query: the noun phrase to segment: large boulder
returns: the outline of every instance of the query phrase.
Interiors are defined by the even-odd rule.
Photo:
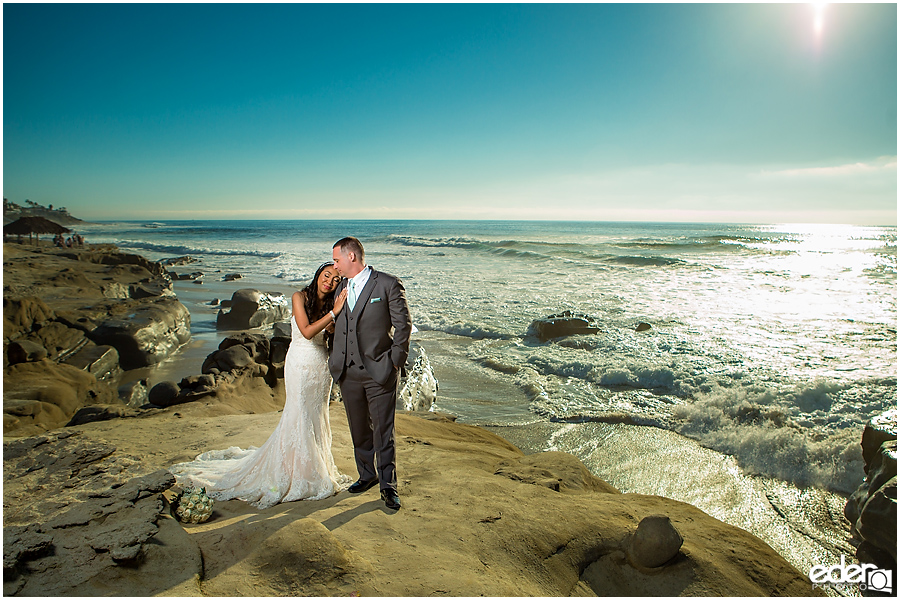
[[[893,408],[867,423],[862,439],[863,453],[866,464],[866,478],[857,490],[852,494],[845,507],[844,514],[851,524],[851,532],[859,543],[856,554],[859,561],[877,564],[878,568],[896,570],[897,539],[897,409]]]
[[[270,346],[269,351],[269,355],[270,371],[275,379],[284,379],[284,368],[287,352],[291,343],[292,334],[290,321],[287,322],[281,322],[273,324],[272,336],[269,341]]]
[[[190,339],[190,313],[182,303],[172,298],[158,298],[154,300],[133,301],[130,313],[112,317],[104,321],[89,334],[90,338],[99,345],[110,345],[118,350],[122,367],[127,370],[154,365],[164,360]]]
[[[286,298],[282,295],[264,293],[254,289],[243,289],[235,291],[231,300],[230,311],[220,310],[217,316],[217,329],[249,329],[275,323],[287,319],[291,313],[291,309]]]
[[[245,346],[255,362],[261,363],[266,362],[269,358],[271,343],[270,339],[263,334],[247,332],[244,332],[239,334],[231,335],[222,340],[219,346],[220,351],[236,346]]]
[[[865,472],[868,473],[870,466],[875,460],[877,454],[881,453],[881,448],[883,443],[890,440],[897,440],[897,424],[898,412],[895,407],[868,421],[863,433],[861,442],[864,462],[865,462]]]
[[[277,322],[273,324],[272,330],[272,334],[273,338],[280,338],[284,337],[290,340],[292,336],[292,327],[290,321],[284,322]]]
[[[567,310],[561,313],[534,320],[529,327],[527,334],[538,338],[542,343],[551,339],[575,335],[591,335],[596,333],[601,329],[591,317],[584,315],[579,315]]]
[[[205,374],[212,373],[215,368],[218,372],[237,370],[245,368],[255,364],[250,350],[245,346],[232,346],[212,353],[204,362],[202,367],[201,372]]]

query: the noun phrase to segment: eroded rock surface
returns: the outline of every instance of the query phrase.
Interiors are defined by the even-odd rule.
[[[154,580],[154,569],[138,569],[150,556],[155,558],[160,552],[151,541],[160,530],[160,522],[170,518],[161,492],[174,485],[174,477],[164,469],[146,473],[138,457],[119,456],[114,446],[82,437],[79,433],[59,432],[43,436],[24,438],[4,443],[4,595],[44,596],[65,595],[108,595],[143,585],[147,596],[163,590]],[[171,559],[165,568],[199,573],[199,554],[185,538],[170,548]],[[180,539],[177,530],[171,529],[169,538]]]
[[[4,435],[31,435],[69,423],[80,409],[106,403],[110,408],[83,411],[77,422],[92,415],[102,419],[120,413],[127,402],[135,406],[133,396],[120,401],[117,387],[122,371],[149,366],[163,361],[190,339],[190,316],[188,310],[173,296],[171,280],[163,267],[140,256],[118,252],[115,248],[63,249],[4,244]]]
[[[267,294],[255,289],[242,289],[234,292],[230,304],[230,310],[220,310],[217,317],[217,329],[250,329],[270,324],[287,319],[291,313],[291,308],[288,301],[283,295]]]

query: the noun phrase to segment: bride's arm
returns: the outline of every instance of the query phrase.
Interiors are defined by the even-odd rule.
[[[295,292],[292,297],[293,316],[300,331],[306,339],[311,339],[333,322],[332,314],[330,313],[310,324],[305,308],[305,293],[301,292]],[[335,315],[339,314],[343,306],[344,290],[336,300],[334,310],[332,311]]]

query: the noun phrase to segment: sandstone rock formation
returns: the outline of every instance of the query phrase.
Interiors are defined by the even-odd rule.
[[[284,503],[262,512],[239,500],[217,502],[209,522],[182,526],[171,518],[159,495],[171,481],[158,470],[209,449],[262,444],[280,418],[279,412],[217,416],[218,405],[196,402],[133,419],[90,423],[65,433],[18,440],[4,447],[5,595],[243,596],[636,596],[822,596],[805,577],[756,537],[714,519],[690,505],[656,496],[621,494],[594,476],[573,456],[555,451],[526,456],[493,433],[433,413],[397,414],[396,429],[402,511],[388,511],[375,493],[338,495],[322,500]],[[685,541],[674,558],[658,568],[634,567],[625,555],[636,525],[650,515],[666,515]],[[336,466],[343,472],[353,472],[354,458],[342,406],[330,406]],[[179,490],[176,486],[161,493],[171,499]],[[234,390],[232,395],[246,397],[246,390]]]
[[[134,399],[120,400],[116,386],[122,371],[156,364],[171,355],[190,338],[190,316],[186,308],[174,298],[171,281],[163,267],[140,256],[122,253],[113,248],[64,249],[6,244],[4,248],[4,434],[9,435],[30,435],[68,423],[82,407],[105,404],[121,408],[128,402],[134,406]],[[116,408],[83,411],[77,420],[125,413]]]
[[[58,363],[45,359],[40,361],[16,364],[6,368],[3,375],[4,413],[4,435],[33,435],[52,428],[65,425],[81,407],[86,405],[115,403],[117,399],[111,387],[99,381],[90,373],[66,364]]]
[[[234,292],[230,304],[230,311],[220,310],[217,316],[217,329],[250,329],[285,320],[291,315],[291,309],[287,299],[282,295],[267,294],[255,289],[242,289]]]
[[[851,531],[858,544],[856,555],[860,562],[875,564],[882,569],[889,569],[896,572],[897,534],[897,409],[893,408],[869,422],[865,428],[862,440],[863,454],[865,461],[866,478],[846,504],[844,514],[851,524]]]
[[[197,572],[200,565],[200,554],[195,551],[181,557],[162,545],[150,542],[163,528],[167,529],[164,539],[184,537],[182,528],[166,523],[166,505],[161,493],[174,483],[174,477],[164,469],[146,473],[135,458],[117,455],[114,446],[88,439],[72,432],[55,432],[45,436],[26,438],[4,443],[4,595],[42,596],[65,595],[93,596],[115,594],[117,590],[142,585],[146,594],[163,591],[158,582],[168,570]]]
[[[19,340],[21,341],[11,342],[7,349],[7,355],[9,364],[17,364],[27,362],[34,362],[47,357],[48,355],[46,348],[39,343],[27,340]]]
[[[153,365],[162,361],[190,339],[190,314],[186,307],[175,298],[158,298],[140,303],[128,303],[128,314],[112,315],[87,334],[95,343],[114,346],[118,349],[122,366],[127,370]]]

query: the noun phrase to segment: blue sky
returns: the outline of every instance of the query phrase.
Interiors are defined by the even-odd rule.
[[[63,206],[85,219],[298,218],[488,218],[897,224],[897,4],[854,5],[608,4],[544,5],[438,5],[8,4],[3,5],[3,192],[8,199]]]

